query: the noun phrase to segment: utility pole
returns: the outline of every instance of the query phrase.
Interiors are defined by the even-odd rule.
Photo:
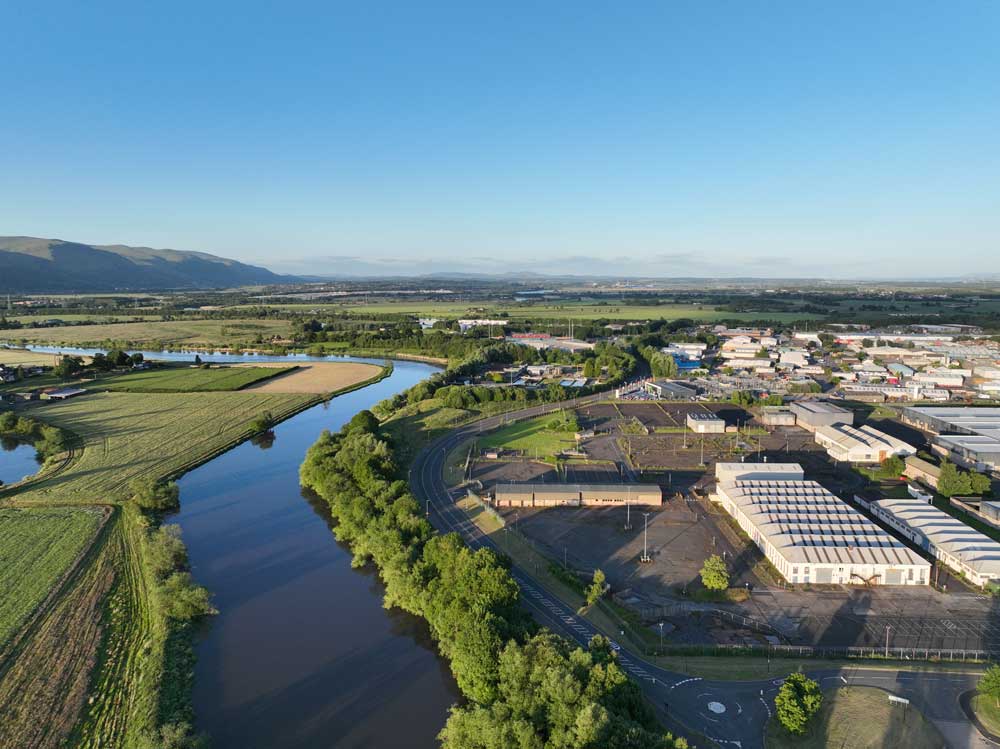
[[[630,517],[630,503],[628,502],[626,503],[627,515],[625,529],[626,531],[631,530]]]
[[[891,628],[891,626],[887,624],[886,627],[886,635],[885,652],[885,656],[888,660],[889,654],[889,635]]]
[[[648,547],[647,543],[648,537],[648,518],[650,513],[643,513],[644,521],[644,550],[641,558],[641,562],[646,563],[650,562],[651,560],[648,554]]]
[[[662,655],[663,645],[663,634],[664,622],[660,621],[658,625],[659,626],[660,642],[660,649]]]

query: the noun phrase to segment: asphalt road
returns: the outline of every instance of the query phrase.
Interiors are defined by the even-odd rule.
[[[614,642],[622,666],[636,679],[667,728],[683,735],[696,732],[723,746],[763,749],[765,729],[782,679],[755,681],[711,681],[659,668]],[[966,717],[960,705],[960,695],[975,688],[977,672],[922,673],[915,671],[847,667],[808,673],[826,689],[841,685],[873,686],[909,699],[913,705],[937,725],[953,749],[997,746],[980,734]],[[457,429],[433,442],[417,455],[408,478],[414,495],[429,508],[429,519],[440,532],[458,532],[471,547],[496,547],[454,503],[466,492],[448,487],[443,477],[446,457],[455,448],[482,432],[498,427],[514,418],[518,420],[603,399],[600,395],[557,404],[546,404],[482,420]],[[521,588],[524,603],[542,625],[585,646],[598,631],[562,603],[520,567],[514,566],[511,573]]]

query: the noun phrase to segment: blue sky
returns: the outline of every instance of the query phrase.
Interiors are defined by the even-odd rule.
[[[290,272],[471,270],[714,276],[927,277],[1000,272],[1000,3],[930,2],[380,3],[9,2],[0,7],[4,63],[0,67],[0,233],[209,251]]]

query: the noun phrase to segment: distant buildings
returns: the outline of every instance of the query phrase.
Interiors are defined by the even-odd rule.
[[[929,583],[930,564],[868,519],[815,482],[805,480],[799,464],[765,464],[721,463],[716,466],[716,492],[711,498],[728,512],[787,580],[793,583],[889,585],[925,585]]]
[[[656,380],[650,380],[644,383],[644,390],[652,397],[664,400],[693,400],[699,392],[695,386],[676,381],[668,380],[658,379]]]

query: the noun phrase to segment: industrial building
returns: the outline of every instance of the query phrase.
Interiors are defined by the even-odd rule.
[[[615,505],[652,506],[660,506],[663,502],[662,490],[656,485],[634,484],[498,484],[493,491],[493,504],[498,507],[611,506]]]
[[[795,415],[797,425],[809,431],[814,431],[818,426],[841,424],[853,425],[853,413],[837,406],[821,401],[809,401],[794,401],[788,406]]]
[[[687,427],[696,433],[703,434],[712,434],[725,433],[726,429],[725,421],[713,413],[703,412],[695,412],[687,414],[686,423]]]
[[[785,578],[792,583],[890,585],[927,585],[930,579],[930,564],[909,548],[815,482],[804,480],[802,467],[797,464],[757,464],[729,463],[716,466],[716,493],[710,498],[722,505]]]
[[[906,457],[903,476],[914,481],[919,481],[936,490],[940,475],[940,468],[932,463],[914,455]]]
[[[831,458],[839,462],[864,463],[879,463],[892,455],[904,457],[916,454],[916,448],[869,425],[854,427],[843,423],[839,424],[818,426],[814,433],[814,438],[817,443],[826,449]]]
[[[761,417],[761,422],[766,426],[794,426],[796,422],[796,416],[788,407],[782,406],[766,406],[762,408]]]
[[[974,584],[981,586],[1000,578],[1000,544],[932,505],[919,499],[907,498],[883,498],[867,500],[860,496],[855,496],[860,504],[868,509],[872,515],[896,530],[935,558],[939,559]]]
[[[994,407],[981,408],[973,407],[909,407],[903,409],[901,416],[903,422],[937,434],[933,441],[932,449],[938,454],[948,458],[959,465],[981,471],[1000,469],[1000,408]]]

